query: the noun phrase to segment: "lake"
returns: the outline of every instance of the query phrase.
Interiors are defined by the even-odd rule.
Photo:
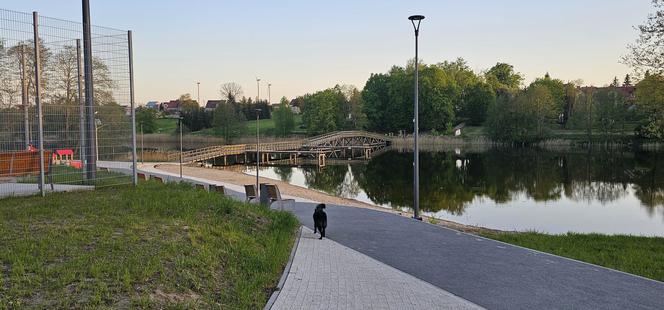
[[[423,214],[460,223],[501,230],[532,231],[551,233],[563,233],[567,232],[646,235],[664,236],[664,153],[653,152],[603,151],[555,151],[532,148],[503,148],[472,152],[455,151],[420,153],[420,204]],[[362,201],[393,209],[412,208],[412,153],[389,151],[362,164],[332,165],[325,167],[261,167],[261,175],[338,196]],[[253,172],[249,166],[246,171]]]

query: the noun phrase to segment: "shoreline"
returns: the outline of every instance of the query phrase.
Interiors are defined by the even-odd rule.
[[[278,186],[282,195],[291,196],[321,203],[368,209],[390,213],[405,217],[412,218],[412,212],[394,210],[353,199],[337,197],[323,192],[295,185],[282,181],[264,177],[260,177],[260,182],[272,183]],[[183,174],[193,177],[207,179],[239,186],[256,183],[255,176],[248,175],[242,172],[226,170],[187,166],[182,166]],[[463,232],[477,234],[485,232],[491,232],[510,233],[510,231],[505,231],[463,224],[451,221],[434,218],[432,217],[422,216],[422,221],[432,224],[452,229]],[[156,164],[151,166],[155,169],[171,173],[179,173],[179,166],[175,164]]]

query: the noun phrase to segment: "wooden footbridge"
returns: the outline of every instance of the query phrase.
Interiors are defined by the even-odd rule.
[[[303,140],[260,144],[260,162],[264,164],[274,163],[307,164],[315,162],[320,166],[325,166],[328,159],[369,159],[374,154],[383,150],[389,146],[391,141],[388,136],[362,131],[339,131]],[[226,145],[209,147],[188,151],[182,153],[182,162],[187,164],[194,163],[205,163],[217,165],[245,164],[258,161],[256,144],[240,144],[238,145]],[[180,153],[171,155],[169,159],[179,161]]]

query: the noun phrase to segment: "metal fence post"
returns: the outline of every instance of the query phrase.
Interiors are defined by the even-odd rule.
[[[43,114],[40,96],[41,77],[40,46],[38,26],[38,13],[33,11],[34,50],[35,83],[35,103],[37,111],[38,133],[38,143],[40,163],[39,188],[42,196],[45,196],[45,178],[44,155],[43,132]]]
[[[130,98],[131,112],[132,134],[132,175],[133,183],[135,186],[138,184],[137,171],[137,154],[136,131],[136,111],[134,97],[133,58],[132,32],[131,30],[127,32],[128,38],[128,44],[129,66],[129,76]]]
[[[30,143],[29,110],[28,79],[26,61],[26,48],[25,44],[21,44],[21,79],[22,99],[22,103],[24,111],[24,134],[25,150],[29,149]]]
[[[82,167],[87,167],[87,161],[85,157],[85,135],[86,131],[85,126],[85,101],[83,97],[83,91],[82,78],[83,76],[81,60],[81,44],[80,39],[76,39],[77,66],[77,81],[78,93],[79,115],[79,155],[81,162]]]
[[[95,146],[96,146],[95,133],[94,95],[93,80],[92,55],[91,36],[91,28],[90,17],[89,0],[82,0],[83,30],[84,67],[85,87],[85,101],[87,117],[86,132],[87,159],[86,172],[88,181],[96,179],[96,174],[97,164],[96,160],[97,156]]]

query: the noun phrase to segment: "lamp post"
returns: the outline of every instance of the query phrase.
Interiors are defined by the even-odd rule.
[[[200,100],[200,82],[197,82],[197,100],[199,105],[203,105],[202,104]]]
[[[179,139],[180,149],[179,164],[179,168],[180,178],[181,182],[183,178],[183,170],[182,166],[183,160],[183,147],[182,120],[182,116],[178,114]]]
[[[413,15],[407,18],[411,21],[414,28],[415,36],[415,60],[414,67],[415,65],[414,100],[414,182],[413,186],[414,192],[414,212],[413,219],[421,220],[419,213],[419,146],[418,142],[419,128],[418,83],[419,76],[418,75],[419,71],[418,64],[418,40],[420,23],[425,17],[422,15]]]
[[[268,83],[268,105],[271,104],[271,83]]]
[[[257,97],[256,102],[257,104],[260,99],[260,86],[259,81],[260,83],[261,79],[257,77],[256,79],[257,85]]]
[[[256,136],[257,140],[256,145],[256,155],[257,159],[256,164],[256,198],[259,204],[260,202],[260,197],[259,178],[260,156],[260,135],[259,137],[260,129],[260,115],[261,109],[256,109],[256,121],[257,127]]]

